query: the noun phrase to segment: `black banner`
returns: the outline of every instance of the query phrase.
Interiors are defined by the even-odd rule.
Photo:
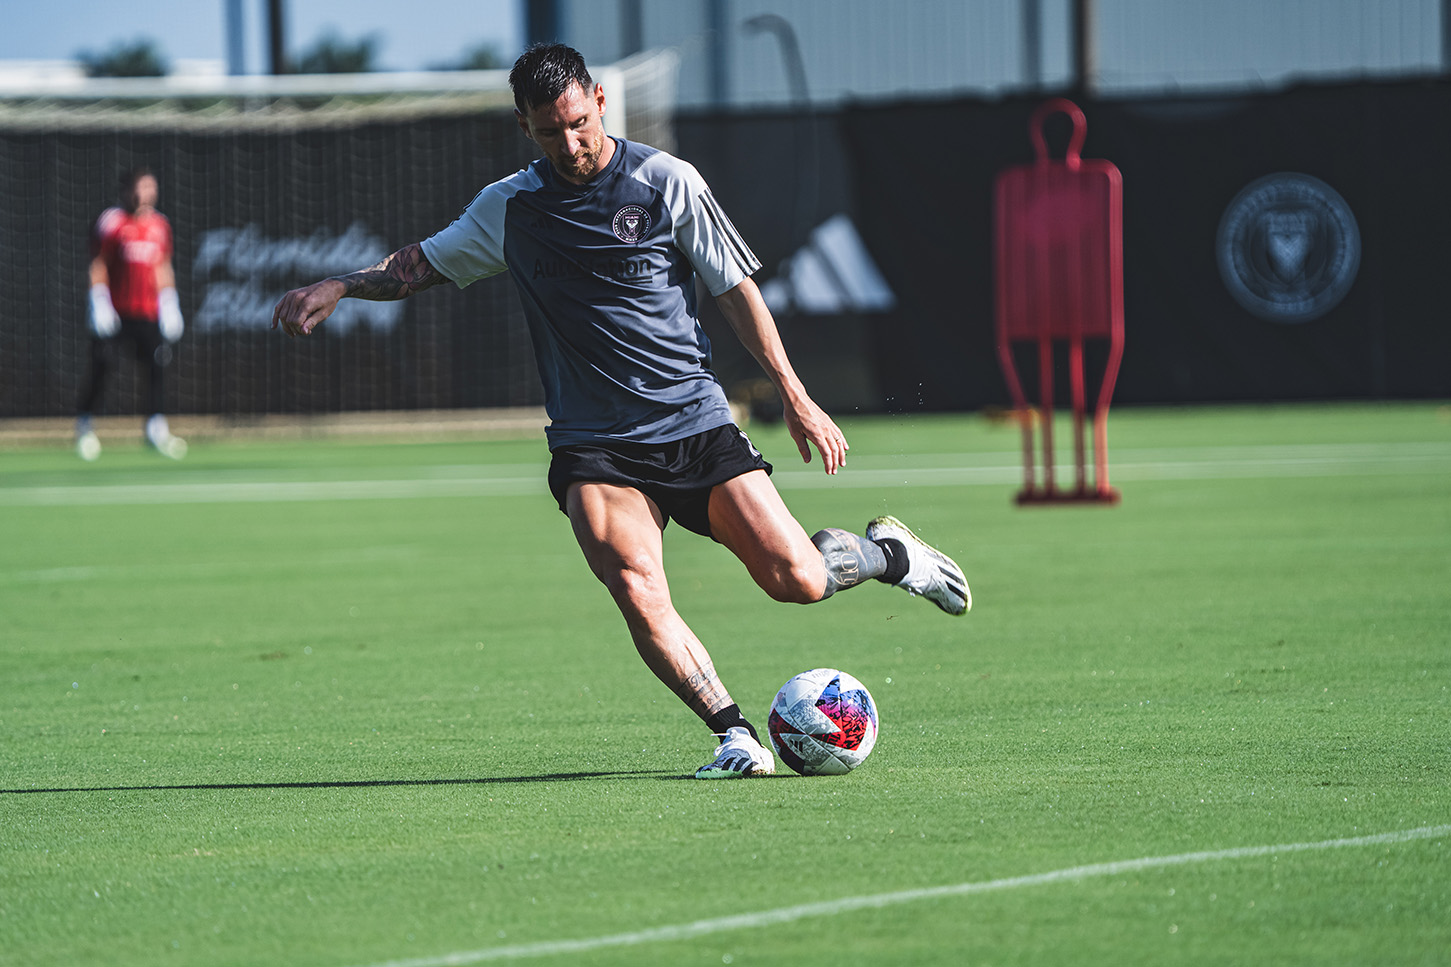
[[[537,154],[505,111],[272,131],[0,131],[0,396],[0,417],[70,414],[86,371],[85,297],[88,229],[97,212],[114,201],[118,172],[142,163],[155,169],[175,236],[179,290],[188,326],[168,375],[172,411],[223,414],[539,405],[542,396],[516,294],[505,276],[395,304],[346,303],[320,339],[290,340],[268,330],[272,304],[289,286],[360,267],[447,224],[482,186],[521,167]],[[1312,87],[1225,99],[1088,101],[1085,157],[1107,158],[1123,171],[1126,349],[1115,401],[1132,403],[1451,396],[1451,340],[1439,284],[1451,259],[1451,196],[1442,161],[1451,151],[1451,83],[1409,82]],[[1043,97],[848,106],[832,113],[713,114],[678,119],[679,155],[696,164],[763,263],[762,284],[786,278],[822,224],[845,214],[888,287],[895,305],[836,313],[783,312],[779,320],[787,346],[813,394],[836,413],[975,408],[1009,401],[993,343],[992,184],[1003,167],[1033,159],[1026,122]],[[732,388],[759,379],[759,370],[705,299],[705,322],[716,343],[716,368]],[[137,412],[141,389],[129,364],[108,394],[106,412]],[[1048,140],[1061,156],[1068,128],[1060,117]]]
[[[1126,349],[1115,401],[1137,403],[1451,396],[1451,337],[1439,284],[1451,259],[1451,190],[1442,161],[1451,149],[1451,85],[1439,81],[1307,88],[1233,99],[1088,102],[1085,156],[1107,158],[1123,172]],[[1034,159],[1026,123],[1041,98],[849,108],[841,117],[862,233],[901,302],[879,328],[877,346],[884,407],[961,408],[1008,402],[994,352],[992,218],[993,182],[1001,168]],[[1062,157],[1068,127],[1048,127],[1053,156]]]
[[[117,178],[124,169],[145,164],[158,175],[161,210],[173,224],[178,290],[187,326],[168,371],[168,407],[174,412],[229,414],[536,405],[543,401],[524,321],[508,278],[487,279],[462,292],[443,288],[408,302],[380,303],[346,300],[313,339],[290,340],[268,328],[279,295],[293,286],[365,267],[447,225],[485,184],[515,171],[535,155],[508,112],[263,132],[111,131],[68,133],[0,132],[0,416],[64,415],[73,412],[88,361],[85,303],[90,225],[103,208],[115,203]],[[124,363],[107,393],[104,413],[139,412],[141,395],[135,367]]]

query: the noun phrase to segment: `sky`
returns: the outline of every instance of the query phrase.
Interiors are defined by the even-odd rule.
[[[351,43],[376,32],[379,67],[391,70],[420,70],[461,59],[467,51],[492,41],[510,63],[522,45],[521,0],[338,0],[285,0],[288,50],[295,55],[309,47],[329,29]],[[81,51],[104,52],[119,42],[149,37],[168,61],[191,59],[227,61],[226,0],[42,0],[6,4],[5,29],[0,32],[0,60],[71,60]],[[249,73],[265,72],[267,55],[266,0],[242,0],[244,25],[244,61]]]

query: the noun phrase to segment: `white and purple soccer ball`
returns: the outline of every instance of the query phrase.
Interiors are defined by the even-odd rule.
[[[801,775],[838,775],[847,773],[862,763],[873,749],[878,735],[879,723],[877,708],[867,688],[854,677],[837,669],[819,668],[796,675],[782,686],[772,703],[768,724],[769,737],[775,752],[786,765]]]

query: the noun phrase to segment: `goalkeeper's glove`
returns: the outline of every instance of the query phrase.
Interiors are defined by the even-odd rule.
[[[184,325],[177,292],[174,287],[167,287],[159,291],[159,315],[158,322],[161,336],[168,343],[176,343],[182,336]]]
[[[106,284],[99,283],[92,285],[89,294],[88,325],[95,338],[106,339],[113,337],[119,330],[119,317],[112,303],[109,289]]]

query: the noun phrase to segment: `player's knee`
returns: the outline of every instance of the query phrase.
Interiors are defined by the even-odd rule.
[[[823,599],[825,580],[819,560],[803,559],[782,559],[773,567],[769,579],[761,582],[764,589],[774,600],[785,603],[809,604]]]
[[[595,569],[596,574],[622,610],[627,613],[650,614],[669,604],[668,586],[663,575],[653,561],[642,560],[638,561],[616,560]]]
[[[787,593],[783,600],[789,603],[808,604],[815,603],[824,597],[824,579],[819,567],[807,567],[801,566],[791,569],[787,586]]]

